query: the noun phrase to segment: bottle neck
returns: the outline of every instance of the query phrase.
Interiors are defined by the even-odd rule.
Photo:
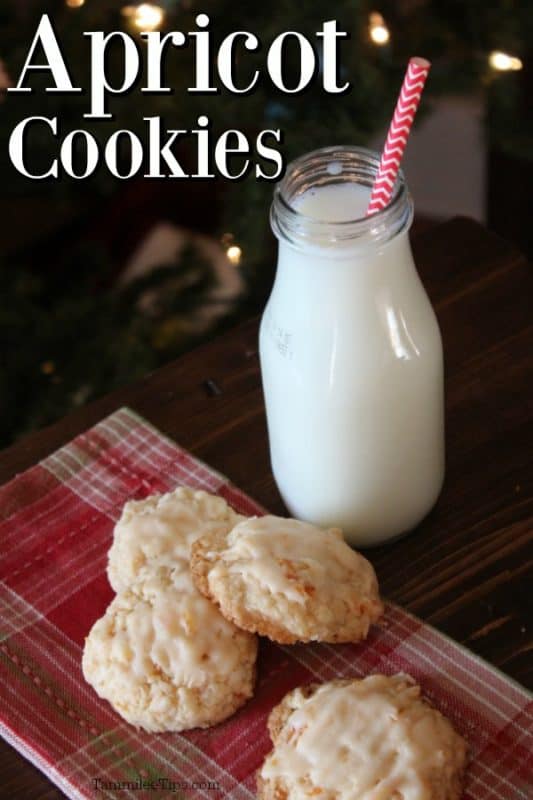
[[[388,241],[378,245],[368,246],[358,242],[350,249],[342,252],[311,247],[295,247],[282,239],[279,244],[278,258],[274,288],[276,293],[287,292],[288,296],[297,297],[300,292],[310,293],[315,292],[325,300],[330,295],[352,297],[354,293],[363,296],[374,295],[391,287],[399,287],[418,279],[407,231],[403,231]]]
[[[369,191],[373,184],[379,165],[379,156],[368,149],[355,147],[331,147],[312,152],[292,162],[288,167],[285,178],[276,186],[270,215],[272,228],[280,243],[284,242],[297,249],[307,251],[312,250],[327,251],[330,257],[345,256],[350,252],[382,245],[409,229],[413,215],[413,205],[401,169],[396,182],[391,201],[385,209],[367,217],[362,208],[356,217],[338,221],[328,213],[312,216],[302,213],[299,209],[310,192],[319,193],[322,188],[331,195],[344,191],[355,184]]]

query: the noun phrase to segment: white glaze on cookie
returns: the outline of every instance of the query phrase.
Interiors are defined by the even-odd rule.
[[[336,798],[346,800],[453,800],[460,796],[460,783],[466,755],[466,745],[446,718],[422,699],[420,689],[407,675],[390,676],[374,675],[361,680],[332,682],[318,687],[309,697],[305,691],[295,690],[281,702],[282,719],[274,712],[271,718],[274,749],[265,761],[260,773],[260,796],[264,798],[288,796],[293,800],[313,798]]]
[[[194,580],[199,589],[218,604],[226,617],[247,630],[265,635],[276,641],[287,643],[298,641],[358,641],[366,636],[371,623],[377,620],[383,611],[374,570],[369,562],[345,543],[338,529],[325,530],[300,521],[271,516],[245,519],[226,534],[206,534],[192,544],[191,564]]]
[[[185,573],[177,573],[176,582],[154,576],[145,582],[117,595],[102,618],[96,622],[86,640],[83,658],[83,675],[102,698],[107,699],[128,722],[150,731],[176,731],[215,724],[230,715],[252,694],[255,676],[256,638],[240,630],[223,618],[214,605],[199,593]]]
[[[113,589],[117,592],[127,589],[135,583],[152,575],[159,569],[167,569],[189,571],[190,544],[199,536],[215,531],[228,531],[245,518],[233,511],[223,498],[187,487],[180,487],[170,493],[151,496],[143,500],[126,502],[120,519],[115,527],[113,543],[108,555],[108,578]]]
[[[240,574],[243,580],[261,584],[272,593],[281,593],[297,602],[304,602],[306,594],[282,567],[284,563],[296,561],[305,568],[308,583],[319,593],[331,583],[344,580],[348,572],[362,584],[363,591],[370,586],[372,576],[360,556],[346,546],[339,528],[325,531],[307,523],[291,519],[281,520],[277,517],[268,515],[263,517],[247,519],[237,525],[227,536],[227,550],[223,562],[219,562],[213,569],[211,574],[213,581],[226,566],[230,572]]]

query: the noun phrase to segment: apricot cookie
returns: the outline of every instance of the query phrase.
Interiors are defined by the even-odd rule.
[[[195,584],[204,595],[216,603],[225,617],[243,629],[264,635],[277,642],[289,644],[299,641],[354,642],[365,638],[371,623],[375,622],[383,612],[375,573],[370,563],[346,544],[339,529],[324,530],[304,522],[271,516],[247,518],[229,531],[217,531],[204,534],[191,544],[191,569]]]
[[[462,780],[466,761],[467,745],[448,720],[422,697],[420,689],[408,675],[373,675],[360,680],[339,680],[291,691],[270,714],[269,728],[274,747],[257,775],[258,797],[262,800],[397,800],[459,800],[462,792]]]
[[[228,622],[209,601],[195,589],[187,572],[170,573],[165,577],[153,576],[145,582],[133,586],[134,591],[124,590],[114,598],[103,617],[95,623],[85,642],[82,664],[84,677],[94,688],[99,696],[107,700],[119,714],[131,724],[151,732],[176,731],[213,725],[232,715],[253,693],[257,650],[257,638]]]

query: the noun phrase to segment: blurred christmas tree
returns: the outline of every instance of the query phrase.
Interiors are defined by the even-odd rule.
[[[528,81],[526,43],[533,39],[533,5],[503,0],[488,5],[478,0],[466,4],[451,0],[384,0],[377,5],[356,0],[333,0],[326,8],[315,0],[280,0],[262,4],[241,0],[171,0],[122,6],[111,0],[3,0],[0,16],[3,67],[0,71],[0,88],[19,75],[41,14],[50,12],[76,85],[89,84],[89,50],[82,31],[123,29],[133,34],[149,29],[193,31],[197,13],[208,13],[214,46],[235,29],[253,31],[264,45],[263,52],[247,54],[243,75],[263,66],[264,49],[281,31],[299,30],[311,39],[326,19],[338,19],[339,29],[350,32],[350,41],[341,44],[342,76],[353,84],[350,92],[341,96],[324,94],[317,80],[310,91],[298,96],[283,95],[266,78],[248,96],[235,96],[223,89],[218,95],[200,96],[186,92],[194,71],[194,51],[184,47],[167,59],[165,80],[175,93],[157,96],[135,92],[111,100],[112,120],[93,123],[83,117],[88,105],[86,95],[61,96],[43,92],[50,76],[36,72],[30,80],[37,93],[30,102],[24,94],[3,96],[0,136],[4,156],[13,126],[31,113],[60,118],[62,135],[81,126],[103,142],[116,130],[126,127],[146,139],[145,116],[161,116],[165,127],[194,128],[199,114],[209,115],[214,136],[235,126],[252,136],[266,127],[283,129],[286,159],[323,145],[367,142],[389,119],[407,59],[416,52],[434,61],[425,101],[426,110],[432,96],[453,90],[486,93],[488,138],[501,149],[531,158],[531,109],[524,94]],[[116,275],[116,256],[107,239],[92,235],[99,208],[117,208],[122,225],[110,236],[116,239],[141,222],[124,207],[124,186],[102,169],[88,181],[30,181],[21,177],[4,157],[1,166],[2,203],[21,209],[17,225],[29,231],[38,227],[42,214],[59,220],[66,211],[69,223],[46,250],[19,247],[1,262],[0,344],[4,357],[0,380],[3,412],[0,424],[0,444],[6,444],[20,433],[53,420],[74,407],[140,375],[183,352],[201,337],[188,321],[205,302],[214,279],[212,264],[190,247],[171,268],[160,269],[121,288],[110,288]],[[217,180],[203,185],[204,206],[211,209],[209,225],[198,219],[198,229],[213,228],[211,217],[216,217],[216,231],[243,276],[247,288],[240,303],[217,327],[259,311],[273,279],[273,247],[267,221],[272,185],[250,178],[234,184]],[[33,165],[47,169],[58,145],[44,129],[36,130],[29,140]],[[296,52],[289,51],[287,82],[297,74]],[[120,70],[118,50],[111,54],[108,70]],[[146,291],[155,292],[159,301],[146,310]],[[190,185],[183,183],[181,207],[186,207]],[[178,148],[181,159],[190,157],[186,146]]]

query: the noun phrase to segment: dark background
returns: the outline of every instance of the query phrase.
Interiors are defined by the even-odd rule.
[[[129,382],[262,309],[273,281],[276,245],[267,225],[273,186],[250,177],[245,182],[115,180],[101,168],[95,177],[82,182],[66,180],[42,183],[21,178],[7,160],[7,142],[15,123],[31,115],[59,116],[63,133],[79,127],[87,128],[103,143],[115,129],[129,128],[145,138],[142,116],[161,115],[167,127],[194,128],[198,114],[208,114],[214,134],[236,127],[253,139],[264,128],[282,128],[286,136],[283,151],[286,159],[323,145],[381,143],[410,54],[425,55],[433,62],[419,117],[422,128],[446,98],[459,96],[482,106],[481,155],[486,178],[482,186],[484,222],[531,255],[533,243],[529,195],[532,183],[532,64],[533,4],[500,1],[496,3],[413,0],[374,3],[334,0],[326,5],[307,0],[253,4],[240,0],[160,0],[160,30],[195,30],[194,17],[201,12],[209,13],[214,46],[232,30],[251,30],[266,46],[282,31],[299,30],[316,43],[315,33],[326,19],[336,18],[351,40],[341,45],[343,75],[353,84],[346,96],[326,96],[318,80],[299,97],[283,95],[265,77],[254,94],[238,98],[225,91],[212,98],[188,94],[193,72],[193,52],[189,47],[168,58],[167,83],[176,89],[172,96],[153,97],[134,92],[112,101],[113,122],[84,120],[87,97],[45,94],[50,76],[36,73],[30,80],[33,95],[7,95],[4,88],[17,80],[42,12],[51,14],[75,84],[88,85],[88,49],[83,30],[124,30],[138,37],[138,5],[95,0],[50,2],[9,0],[0,9],[1,54],[0,165],[1,172],[0,311],[0,445],[6,445],[25,433],[53,421],[73,408]],[[58,144],[43,130],[29,141],[34,164],[49,165]],[[507,72],[494,69],[489,56],[497,49],[520,59],[522,69]],[[390,40],[381,45],[372,40],[371,13],[381,13]],[[438,221],[431,212],[418,205],[413,234]],[[287,83],[297,80],[297,53],[288,52]],[[194,165],[194,152],[185,144],[176,148],[181,160]],[[252,56],[241,68],[264,67],[264,52]],[[121,75],[118,49],[110,56],[110,75]],[[233,264],[225,255],[231,246],[240,248]],[[458,202],[466,188],[457,181]],[[150,257],[139,257],[149,242]]]

